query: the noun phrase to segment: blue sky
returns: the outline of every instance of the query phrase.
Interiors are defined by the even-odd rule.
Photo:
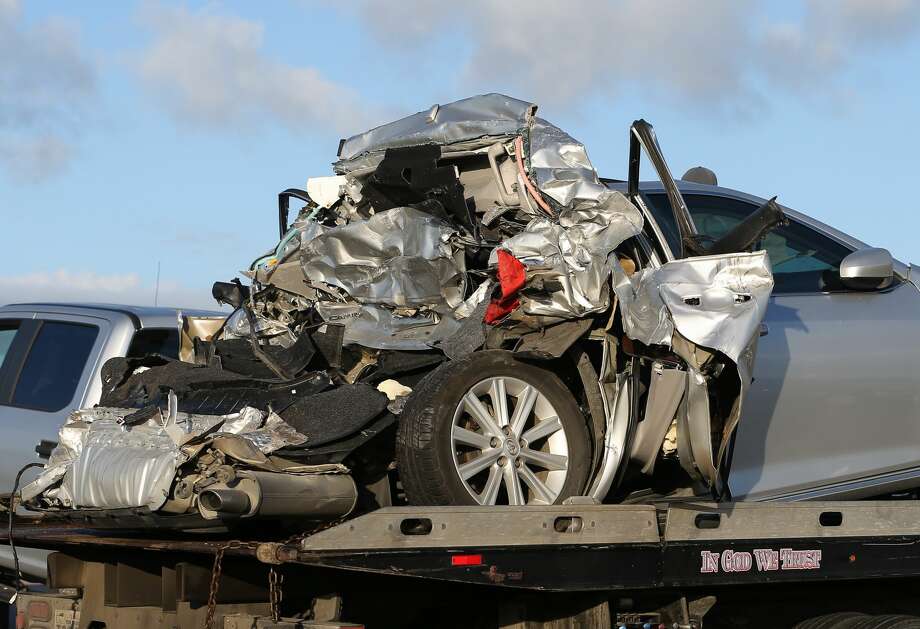
[[[716,171],[721,184],[781,201],[908,261],[919,261],[920,209],[907,193],[920,168],[917,116],[920,103],[920,2],[913,0],[811,0],[759,3],[752,0],[468,1],[457,3],[352,1],[216,2],[63,3],[46,0],[0,0],[0,303],[29,299],[76,299],[152,303],[157,264],[161,266],[160,303],[208,307],[212,281],[229,279],[275,242],[277,191],[303,185],[308,176],[329,174],[339,138],[427,107],[477,93],[497,91],[539,103],[541,114],[585,143],[599,172],[612,178],[625,176],[628,123],[638,117],[652,121],[675,174],[700,163]]]

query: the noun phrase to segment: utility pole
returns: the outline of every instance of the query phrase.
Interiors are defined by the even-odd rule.
[[[154,307],[158,306],[158,294],[159,290],[160,274],[161,263],[158,259],[157,265],[156,280],[155,284],[155,288]]]

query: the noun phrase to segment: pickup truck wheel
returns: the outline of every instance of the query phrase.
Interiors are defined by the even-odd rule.
[[[586,483],[591,454],[585,418],[572,395],[559,378],[550,372],[515,358],[513,353],[498,350],[477,352],[461,359],[445,363],[419,383],[403,410],[397,444],[397,457],[402,483],[410,503],[420,505],[459,504],[497,505],[554,504],[582,491]]]

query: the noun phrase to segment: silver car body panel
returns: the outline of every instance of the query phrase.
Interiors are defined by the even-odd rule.
[[[519,132],[530,120],[536,109],[536,105],[500,94],[492,93],[464,99],[444,105],[435,105],[431,108],[353,136],[343,142],[334,171],[340,174],[375,165],[387,148],[397,148],[432,143],[448,145],[481,138],[510,136]]]
[[[920,319],[920,292],[906,282],[884,291],[773,295],[765,320],[769,333],[760,338],[754,378],[735,443],[730,481],[733,495],[755,499],[792,495],[827,484],[845,492],[847,483],[920,466],[920,338],[917,334],[917,323]],[[877,495],[889,491],[886,483],[878,483],[865,495]]]
[[[895,273],[902,281],[885,290],[771,294],[764,319],[764,335],[759,339],[753,377],[734,442],[729,483],[733,498],[756,500],[856,499],[917,487],[920,476],[920,338],[916,333],[920,314],[920,269],[895,260]],[[868,244],[797,211],[783,207],[787,217],[855,251],[868,248]],[[724,197],[751,203],[752,210],[765,202],[762,198],[725,188],[678,181],[683,193]],[[642,193],[664,193],[659,182],[642,182]],[[668,256],[667,241],[661,239]]]

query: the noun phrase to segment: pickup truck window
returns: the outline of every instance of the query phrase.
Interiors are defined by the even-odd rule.
[[[45,321],[42,325],[28,353],[13,392],[12,406],[21,407],[50,412],[60,411],[71,402],[99,332],[98,326],[63,322]]]
[[[18,329],[18,324],[4,323],[0,323],[0,368],[2,368],[7,353]]]
[[[834,241],[810,227],[792,221],[789,225],[777,227],[766,235],[757,247],[767,249],[772,266],[775,284],[773,292],[777,294],[788,293],[821,292],[844,289],[839,280],[839,264],[851,251],[845,246]],[[685,194],[684,198],[699,233],[715,240],[727,233],[757,208],[754,204],[721,196]],[[676,244],[677,232],[666,194],[650,194],[646,196],[648,207],[671,245],[672,238]]]
[[[142,357],[149,354],[157,354],[178,360],[180,342],[178,328],[145,328],[135,333],[128,350],[127,358]]]

